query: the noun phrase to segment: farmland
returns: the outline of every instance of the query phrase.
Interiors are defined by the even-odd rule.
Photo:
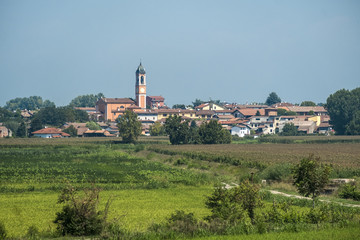
[[[84,139],[0,139],[0,222],[4,223],[10,237],[24,237],[30,225],[37,227],[43,236],[53,237],[55,229],[54,220],[56,212],[62,208],[56,202],[61,189],[69,183],[80,189],[93,186],[102,188],[100,209],[103,209],[107,199],[113,198],[109,218],[118,220],[120,226],[128,231],[145,231],[154,223],[164,222],[167,217],[176,210],[184,210],[188,212],[194,212],[196,217],[201,219],[211,212],[204,206],[205,196],[211,194],[213,185],[225,181],[236,181],[254,171],[262,178],[269,167],[296,163],[302,158],[310,154],[320,156],[322,161],[334,165],[336,177],[358,177],[360,166],[360,143],[352,142],[314,143],[310,144],[280,143],[213,145],[194,145],[172,146],[167,144],[167,138],[140,138],[141,145],[122,145],[117,139],[100,138]]]

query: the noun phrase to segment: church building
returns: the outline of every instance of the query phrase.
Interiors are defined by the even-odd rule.
[[[100,113],[101,117],[100,116],[101,120],[114,122],[115,120],[127,110],[131,110],[135,112],[146,111],[147,106],[146,85],[146,73],[141,61],[135,73],[135,100],[130,98],[103,98],[99,100],[96,104],[96,112]]]

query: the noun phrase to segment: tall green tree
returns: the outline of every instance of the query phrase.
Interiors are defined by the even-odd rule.
[[[310,101],[304,101],[299,105],[302,106],[316,106],[316,104],[314,102]]]
[[[63,132],[67,133],[72,137],[77,137],[78,132],[76,128],[72,125],[69,126],[69,127],[63,130]]]
[[[55,107],[55,104],[52,102],[48,100],[43,101],[42,97],[38,96],[29,96],[31,97],[18,98],[12,99],[7,102],[5,106],[6,109],[13,111],[18,109],[22,110],[25,109],[30,110],[34,110],[46,107]]]
[[[16,132],[16,136],[19,137],[23,137],[21,138],[27,137],[27,128],[25,122],[22,121],[19,126]]]
[[[314,156],[313,154],[308,157],[302,159],[300,163],[296,165],[293,169],[293,174],[294,184],[297,189],[299,193],[306,197],[310,196],[313,200],[313,207],[315,207],[315,199],[320,195],[324,188],[329,182],[329,176],[331,172],[331,167],[320,163],[320,158]]]
[[[142,126],[140,121],[138,120],[137,115],[137,114],[129,110],[126,110],[124,114],[119,118],[118,122],[119,134],[122,138],[125,143],[135,143],[140,135],[142,131],[141,126]]]
[[[221,124],[220,124],[215,120],[210,120],[209,123],[205,122],[200,126],[199,130],[199,134],[201,141],[201,143],[206,144],[218,144],[231,143],[231,136],[230,132],[225,129],[222,128]]]
[[[43,128],[43,126],[41,120],[38,118],[34,118],[31,120],[30,127],[30,133],[34,132]]]
[[[350,91],[343,89],[339,90],[333,94],[330,95],[327,99],[326,108],[331,119],[330,123],[332,124],[336,134],[341,135],[354,135],[358,134],[357,128],[358,129],[360,128],[359,124],[360,120],[360,114],[356,113],[360,110],[360,88],[357,88]]]
[[[91,130],[101,130],[101,128],[99,124],[93,121],[88,122],[86,123],[86,127],[87,127]]]
[[[154,124],[150,126],[150,135],[153,136],[161,136],[165,135],[165,129],[163,125],[159,122],[155,122]]]
[[[94,94],[82,95],[78,96],[72,100],[69,104],[69,106],[74,107],[95,107],[96,103],[100,98],[104,98],[105,97],[103,93],[99,93],[95,95]]]
[[[292,123],[285,123],[285,124],[280,135],[285,136],[294,136],[298,135],[298,132],[296,126]]]
[[[190,139],[190,131],[189,122],[187,121],[182,121],[182,117],[174,115],[166,119],[165,124],[165,132],[169,135],[169,139],[171,143],[171,144],[175,145],[182,144],[188,144]]]
[[[33,116],[33,120],[37,118],[41,123],[43,125],[48,125],[55,126],[59,127],[63,125],[67,122],[87,122],[89,119],[87,112],[80,110],[74,109],[70,107],[46,107],[48,108],[43,108],[39,111]]]
[[[274,92],[271,92],[266,100],[265,104],[269,106],[274,105],[272,104],[280,103],[281,101],[280,97]]]

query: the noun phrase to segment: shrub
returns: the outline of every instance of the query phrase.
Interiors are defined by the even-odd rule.
[[[39,236],[39,231],[37,227],[33,225],[29,227],[26,235],[29,239],[37,239]]]
[[[338,194],[340,198],[351,199],[358,201],[360,201],[360,190],[358,190],[356,184],[354,183],[350,183],[348,184],[344,184],[339,190],[339,194]]]
[[[279,181],[283,180],[290,175],[291,175],[292,165],[289,163],[284,163],[280,164],[277,164],[271,165],[264,170],[261,174],[261,176],[263,179],[270,180]]]
[[[110,202],[109,200],[107,204],[104,213],[97,211],[97,207],[99,202],[99,194],[100,190],[94,187],[90,189],[84,189],[84,196],[81,197],[77,196],[77,191],[70,185],[64,188],[58,199],[58,203],[65,203],[61,212],[56,213],[56,218],[53,222],[57,224],[58,231],[63,235],[83,236],[96,235],[100,234],[105,226],[108,209]]]
[[[7,236],[7,232],[5,227],[3,223],[1,221],[0,223],[0,240],[6,239]]]
[[[248,181],[243,181],[236,187],[230,189],[226,189],[223,187],[219,187],[215,188],[214,193],[208,197],[205,204],[210,210],[211,208],[212,215],[206,218],[209,220],[219,218],[226,220],[234,224],[245,219],[248,215],[253,223],[255,216],[255,208],[263,206],[259,193],[259,189],[260,189],[258,185],[252,184]]]

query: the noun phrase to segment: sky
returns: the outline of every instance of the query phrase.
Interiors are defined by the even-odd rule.
[[[141,60],[147,74],[147,95],[162,95],[168,107],[177,104],[190,104],[196,99],[208,100],[213,99],[242,104],[255,102],[264,103],[270,92],[275,92],[284,102],[299,103],[306,100],[324,103],[329,95],[340,89],[352,89],[360,87],[360,1],[356,0],[223,0],[162,0],[103,0],[0,0],[0,106],[4,106],[6,102],[17,97],[39,96],[54,102],[58,106],[63,106],[79,95],[103,93],[106,97],[115,98],[135,97],[135,72]]]

